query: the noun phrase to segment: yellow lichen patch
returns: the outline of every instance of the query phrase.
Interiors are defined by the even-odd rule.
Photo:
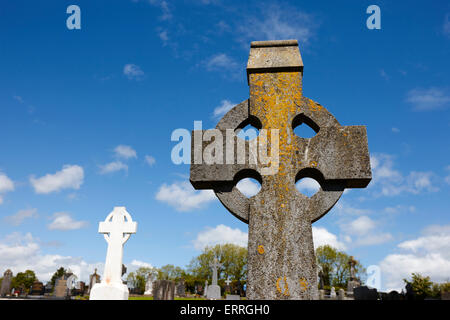
[[[310,164],[311,167],[317,167],[318,163],[315,161],[311,161]]]
[[[302,278],[299,279],[299,281],[301,289],[303,292],[307,290],[308,286],[308,283],[306,279],[302,277]]]
[[[286,276],[284,276],[284,290],[281,289],[280,283],[282,279],[281,277],[278,278],[276,282],[276,287],[278,292],[286,296],[288,296],[290,295],[288,286],[286,278]]]
[[[265,252],[264,246],[263,245],[259,245],[257,250],[259,254],[264,254]]]

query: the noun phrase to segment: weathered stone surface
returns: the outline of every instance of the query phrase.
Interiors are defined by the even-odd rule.
[[[153,282],[153,300],[174,300],[175,290],[175,283],[174,281],[166,280],[158,280]]]
[[[175,292],[178,297],[186,297],[185,286],[185,281],[184,279],[180,279],[176,284]]]
[[[0,290],[0,297],[3,297],[10,294],[11,290],[11,284],[13,275],[12,271],[8,269],[8,270],[5,271],[3,275],[3,278]]]
[[[240,300],[240,295],[236,295],[228,294],[226,296],[226,300]]]
[[[249,224],[248,263],[248,287],[247,298],[252,299],[314,299],[318,296],[316,266],[312,236],[311,223],[319,219],[331,209],[341,196],[345,188],[362,188],[367,186],[371,179],[371,173],[366,130],[364,126],[343,126],[321,105],[302,95],[302,75],[303,67],[297,41],[289,40],[252,43],[247,70],[251,98],[238,104],[221,119],[216,127],[226,138],[226,134],[250,124],[259,129],[267,129],[269,138],[277,129],[279,136],[279,156],[276,163],[265,164],[259,160],[255,163],[250,162],[250,141],[240,142],[245,144],[245,163],[238,164],[238,157],[243,156],[234,149],[233,164],[227,164],[229,155],[224,151],[221,163],[206,164],[197,162],[210,142],[194,143],[204,132],[192,131],[192,160],[190,180],[195,189],[212,189],[225,207],[240,220]],[[237,181],[247,177],[256,178],[261,184],[261,192],[247,199],[236,187]],[[315,178],[322,188],[310,198],[298,192],[294,183],[305,177]],[[308,140],[294,135],[294,128],[304,122],[318,133]],[[234,135],[229,139],[223,138],[224,150],[231,141],[235,143],[241,139]],[[276,146],[267,141],[269,155],[277,150]],[[268,167],[279,167],[273,174],[267,174]],[[258,143],[263,142],[264,138],[258,136]]]
[[[69,291],[67,287],[67,283],[66,279],[62,278],[56,280],[56,284],[54,293],[57,298],[64,298],[68,296],[69,295]]]

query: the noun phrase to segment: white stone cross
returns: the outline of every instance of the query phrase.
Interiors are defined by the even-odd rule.
[[[229,275],[227,279],[225,282],[227,285],[228,287],[229,285],[232,281],[229,279]]]
[[[90,300],[128,299],[128,291],[127,286],[123,284],[121,277],[122,277],[123,246],[132,234],[136,233],[137,227],[137,223],[133,221],[129,213],[127,212],[125,207],[115,207],[113,211],[108,215],[105,221],[99,223],[99,233],[105,234],[103,235],[108,244],[105,266],[103,276],[100,283],[95,284],[91,292]]]

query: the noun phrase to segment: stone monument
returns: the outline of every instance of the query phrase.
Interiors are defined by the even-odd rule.
[[[334,287],[332,287],[330,291],[330,298],[332,299],[336,299],[336,292]]]
[[[213,262],[209,265],[212,270],[213,275],[212,276],[212,284],[208,287],[207,294],[207,298],[210,299],[220,299],[221,297],[221,289],[219,285],[217,284],[218,276],[218,270],[222,265],[215,256]]]
[[[54,293],[55,297],[60,298],[67,298],[69,295],[69,291],[67,287],[67,280],[64,276],[56,280],[56,284],[55,286]]]
[[[185,281],[182,277],[176,284],[175,290],[175,294],[179,297],[186,297],[186,294]]]
[[[94,273],[95,274],[91,274],[89,278],[89,286],[87,294],[88,293],[89,295],[91,290],[95,284],[100,282],[100,275],[97,274],[97,268],[95,268]]]
[[[350,275],[347,287],[347,292],[353,294],[353,289],[360,286],[361,285],[357,278],[356,277],[355,266],[357,263],[353,256],[351,256],[348,262],[350,270]]]
[[[371,180],[371,171],[366,130],[365,126],[342,126],[325,107],[302,95],[303,64],[296,40],[252,41],[247,68],[247,77],[250,89],[250,98],[233,107],[218,123],[215,130],[194,130],[192,135],[190,180],[195,189],[212,189],[221,202],[235,217],[248,224],[248,299],[314,299],[318,296],[317,276],[311,224],[321,218],[334,206],[346,188],[365,188]],[[239,180],[251,177],[262,183],[259,193],[250,198],[245,197],[235,186]],[[310,198],[297,191],[295,183],[305,177],[313,178],[321,185],[320,190]],[[243,128],[250,124],[260,130],[259,136],[252,140],[244,140],[236,136],[235,130]],[[306,139],[294,135],[294,128],[303,123],[311,127],[317,133],[314,137]],[[220,144],[221,149],[211,148]],[[262,152],[256,152],[256,144]],[[241,144],[246,147],[238,151]],[[205,162],[202,157],[206,154]]]
[[[113,211],[108,215],[105,221],[99,223],[99,233],[102,233],[108,244],[104,271],[102,279],[100,283],[96,283],[92,288],[90,292],[90,300],[128,300],[129,292],[127,287],[121,279],[123,267],[122,261],[123,257],[123,247],[126,241],[130,238],[131,234],[136,233],[137,223],[133,221],[129,213],[127,212],[125,207],[115,207]]]
[[[208,285],[208,281],[206,280],[205,279],[205,284],[203,294],[204,297],[208,296],[207,295]]]
[[[174,300],[175,292],[175,283],[174,281],[166,280],[158,280],[153,282],[153,300]]]
[[[11,289],[11,285],[13,274],[11,270],[9,269],[7,269],[4,273],[2,282],[0,290],[0,297],[3,297],[10,294]]]
[[[146,282],[145,287],[144,295],[152,295],[153,287],[153,280],[151,276],[149,276]]]

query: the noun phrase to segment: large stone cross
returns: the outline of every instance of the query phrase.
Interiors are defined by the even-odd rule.
[[[267,136],[258,136],[259,141],[266,139],[267,153],[278,152],[278,157],[269,163],[249,161],[249,147],[252,141],[245,141],[245,163],[238,162],[242,152],[235,152],[234,146],[240,138],[235,137],[223,139],[225,152],[218,153],[220,159],[214,163],[198,163],[198,155],[207,150],[208,144],[197,144],[196,139],[206,131],[193,131],[190,180],[195,189],[212,189],[225,207],[238,218],[249,225],[248,256],[248,283],[247,298],[252,299],[317,299],[317,276],[311,224],[327,213],[339,199],[345,188],[365,188],[371,180],[371,173],[366,130],[364,126],[343,126],[320,104],[302,95],[303,64],[296,40],[252,42],[247,68],[247,76],[250,89],[250,98],[232,108],[219,122],[215,128],[224,135],[249,124],[259,129],[267,129]],[[247,199],[236,187],[237,181],[247,177],[256,178],[262,184],[259,193]],[[305,177],[313,178],[320,183],[321,189],[310,198],[297,191],[295,183]],[[307,139],[296,136],[294,128],[303,123],[311,127],[317,133],[314,137]],[[267,137],[271,136],[275,131],[280,139],[269,143]],[[235,159],[233,163],[229,163],[230,154]],[[270,165],[277,170],[266,170]]]
[[[99,227],[98,232],[103,234],[108,245],[104,270],[103,276],[101,282],[94,285],[91,291],[90,300],[101,299],[101,300],[118,299],[123,299],[128,298],[128,290],[121,280],[123,267],[122,263],[123,257],[123,247],[126,241],[130,238],[131,234],[136,233],[137,227],[137,223],[133,221],[129,213],[127,212],[125,207],[115,207],[113,211],[108,215],[105,221],[99,223]]]

